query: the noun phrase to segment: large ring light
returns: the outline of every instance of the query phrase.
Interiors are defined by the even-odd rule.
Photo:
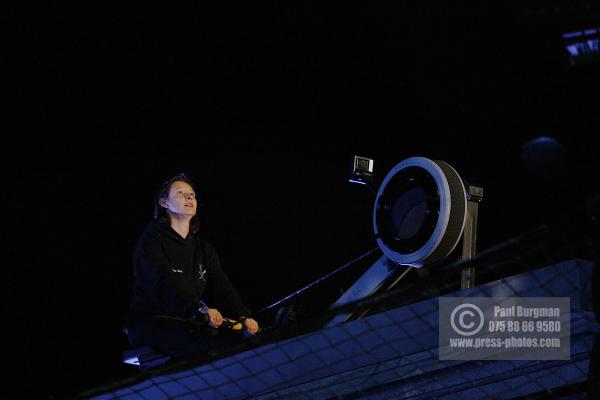
[[[419,267],[442,260],[455,248],[463,232],[466,216],[466,194],[464,185],[460,176],[450,165],[442,161],[429,159],[422,157],[411,157],[397,164],[387,175],[381,185],[377,194],[373,215],[374,233],[379,246],[387,258],[399,264]]]

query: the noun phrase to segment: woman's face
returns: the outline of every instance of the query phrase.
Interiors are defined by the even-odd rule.
[[[171,186],[168,195],[168,197],[160,199],[160,205],[167,209],[172,214],[183,216],[188,216],[192,217],[196,214],[197,202],[195,194],[192,188],[188,183],[181,181],[174,181]]]

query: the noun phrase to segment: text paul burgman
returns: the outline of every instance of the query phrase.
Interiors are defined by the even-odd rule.
[[[530,317],[535,318],[560,317],[560,307],[534,307],[512,306],[504,307],[498,306],[494,306],[494,317]]]

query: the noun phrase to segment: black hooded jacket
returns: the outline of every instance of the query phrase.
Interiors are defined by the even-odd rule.
[[[150,316],[163,315],[185,318],[191,318],[200,306],[201,299],[209,308],[217,308],[223,316],[236,319],[249,316],[251,312],[242,302],[222,268],[217,254],[213,246],[191,233],[184,239],[166,223],[152,221],[138,241],[134,254],[134,273],[133,294],[130,306],[129,325]]]

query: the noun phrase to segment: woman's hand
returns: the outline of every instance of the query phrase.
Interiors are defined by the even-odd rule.
[[[255,320],[251,318],[244,318],[242,322],[244,327],[246,331],[252,335],[254,335],[258,332],[259,328],[258,322]]]
[[[209,325],[214,328],[218,328],[222,323],[223,322],[223,318],[221,314],[217,309],[210,308],[208,309]]]

